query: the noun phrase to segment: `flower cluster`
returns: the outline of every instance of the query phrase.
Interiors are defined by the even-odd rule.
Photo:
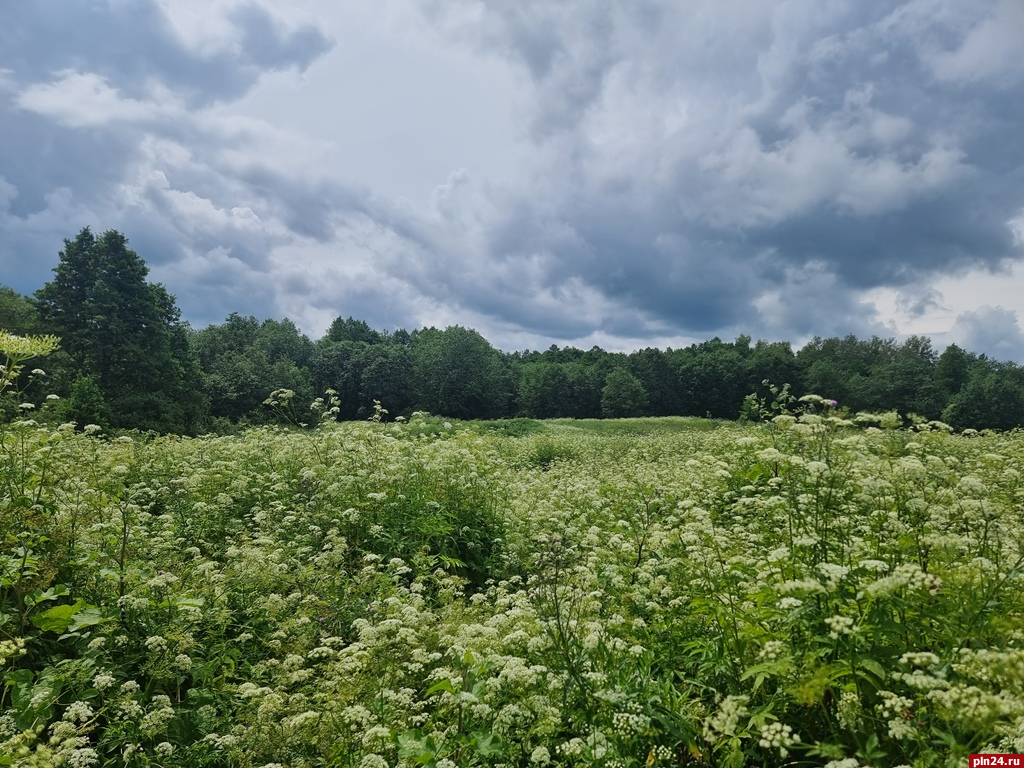
[[[516,437],[443,425],[424,432],[422,416],[408,423],[322,424],[314,431],[256,428],[236,437],[120,440],[25,422],[5,432],[10,486],[37,503],[4,507],[17,524],[3,531],[3,612],[25,618],[0,645],[11,709],[0,716],[0,753],[37,756],[40,764],[224,765],[368,768],[406,764],[574,765],[779,764],[798,759],[848,768],[868,761],[875,768],[958,760],[983,745],[1006,750],[1024,743],[1024,579],[1024,529],[1019,514],[1024,438],[1015,434],[960,437],[941,430],[863,429],[820,398],[810,414],[779,415],[767,424],[608,437],[575,425],[546,424],[542,433]]]

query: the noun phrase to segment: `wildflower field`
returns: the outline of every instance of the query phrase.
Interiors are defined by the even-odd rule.
[[[965,766],[968,752],[1024,752],[1023,565],[1024,440],[1017,433],[953,435],[940,424],[898,429],[894,418],[844,419],[812,399],[807,408],[751,426],[680,419],[641,422],[448,424],[426,416],[406,423],[324,423],[314,429],[256,428],[233,437],[111,437],[22,419],[3,426],[0,462],[0,766],[344,767],[423,766]]]

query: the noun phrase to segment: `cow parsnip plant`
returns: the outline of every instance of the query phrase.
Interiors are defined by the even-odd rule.
[[[893,415],[846,417],[830,401],[778,399],[751,408],[759,423],[604,434],[565,423],[534,429],[468,429],[422,413],[407,423],[319,423],[314,428],[263,427],[225,438],[123,437],[30,424],[4,432],[4,498],[5,521],[17,510],[22,528],[6,527],[0,570],[0,655],[4,684],[0,708],[0,765],[312,767],[451,766],[961,766],[970,752],[1024,752],[1023,439],[1017,434],[952,435],[941,423],[901,429]]]

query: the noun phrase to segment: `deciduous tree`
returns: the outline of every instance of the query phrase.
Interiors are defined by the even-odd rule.
[[[602,414],[605,418],[612,418],[631,417],[640,415],[647,402],[647,395],[642,383],[625,368],[616,368],[607,375],[602,392],[601,402]]]

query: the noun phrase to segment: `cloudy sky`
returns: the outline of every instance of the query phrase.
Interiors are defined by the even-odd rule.
[[[122,230],[195,327],[222,321],[231,312],[292,319],[316,339],[335,316],[356,316],[381,329],[464,324],[505,349],[543,348],[553,343],[627,350],[647,346],[681,346],[717,335],[804,341],[813,336],[930,333],[940,347],[952,341],[1003,359],[1024,360],[1024,2],[1015,0],[297,0],[37,0],[0,4],[0,282],[28,294],[48,280],[64,240],[85,227]]]

